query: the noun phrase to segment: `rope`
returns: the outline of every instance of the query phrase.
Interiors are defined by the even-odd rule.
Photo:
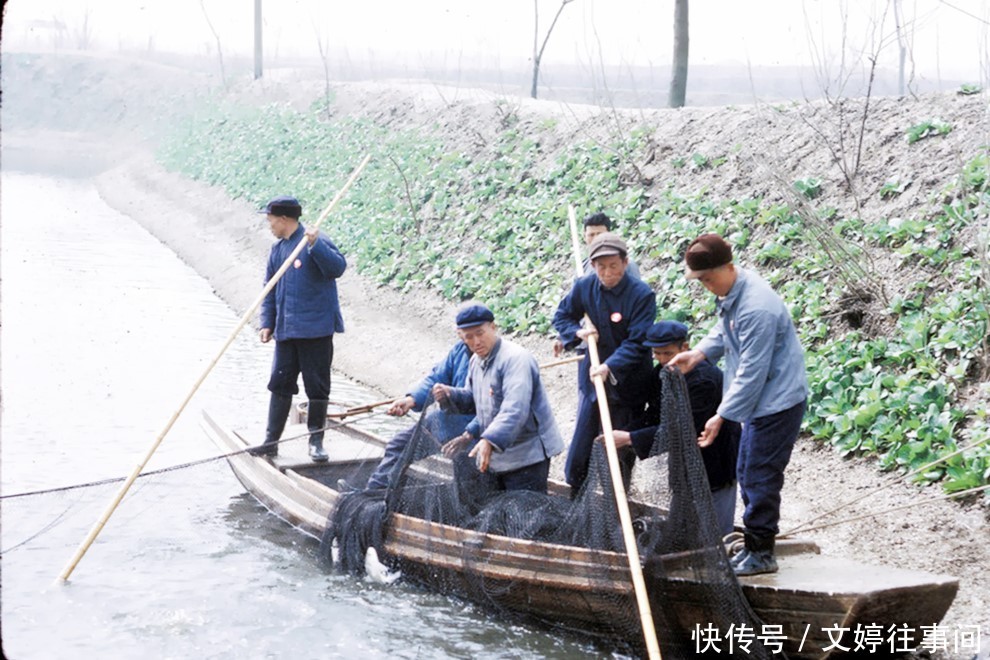
[[[806,528],[800,530],[802,533],[810,531],[852,522],[866,518],[870,518],[895,512],[905,509],[930,504],[941,501],[960,497],[978,492],[990,490],[990,484],[977,487],[922,501],[903,505],[880,511],[866,514],[850,518],[843,519]],[[779,535],[778,538],[783,538],[789,535],[791,531],[786,534]]]
[[[99,486],[125,481],[126,477],[115,477],[95,481],[52,488],[5,495],[0,495],[0,500],[11,499],[62,492],[83,488]],[[240,450],[171,466],[141,473],[138,478],[146,477],[197,466],[225,459],[246,453],[258,447],[254,446]],[[312,432],[325,431],[348,426],[381,413],[381,411],[369,411],[366,416],[349,422],[328,424],[321,429]],[[306,432],[280,439],[278,444],[310,436],[311,431],[307,430]]]
[[[915,475],[923,472],[936,465],[964,452],[984,444],[988,439],[984,439],[958,449],[929,463],[860,496],[847,501],[832,509],[803,522],[779,535],[780,536],[788,536],[796,532],[805,531],[805,527],[816,521],[842,510],[855,503],[872,496],[885,489],[902,482]]]

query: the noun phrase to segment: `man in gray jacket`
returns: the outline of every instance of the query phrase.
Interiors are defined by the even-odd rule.
[[[784,472],[800,430],[808,394],[808,387],[803,353],[788,308],[765,280],[753,271],[735,266],[730,246],[718,234],[702,234],[690,244],[685,256],[686,278],[697,279],[709,291],[717,296],[718,321],[695,349],[678,354],[668,363],[686,373],[706,359],[714,361],[725,355],[725,375],[722,400],[716,411],[700,431],[699,445],[704,448],[712,443],[726,419],[743,424],[736,472],[744,505],[745,548],[731,559],[736,575],[751,575],[777,571],[773,545],[778,529]]]
[[[529,351],[500,336],[491,309],[479,303],[462,307],[456,318],[458,334],[472,352],[466,386],[460,389],[441,384],[434,385],[434,397],[444,408],[476,414],[462,435],[444,445],[443,453],[449,457],[474,444],[469,454],[480,472],[493,472],[500,490],[528,490],[546,492],[550,458],[563,451],[564,445],[542,384],[538,363]]]

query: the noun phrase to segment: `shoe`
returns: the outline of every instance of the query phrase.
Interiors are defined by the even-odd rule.
[[[278,447],[277,443],[267,443],[257,446],[248,448],[247,453],[252,456],[259,457],[274,457],[278,455]]]
[[[748,553],[738,563],[734,564],[733,569],[737,576],[746,576],[771,573],[777,572],[778,566],[772,551],[760,550],[744,551]]]
[[[309,456],[312,461],[317,462],[325,462],[329,460],[329,456],[324,450],[323,446],[324,434],[323,428],[326,423],[326,413],[328,405],[328,401],[324,400],[310,400],[308,410],[307,425],[310,432],[309,443]]]
[[[744,547],[744,548],[735,553],[729,560],[729,564],[734,570],[749,554],[749,550]]]

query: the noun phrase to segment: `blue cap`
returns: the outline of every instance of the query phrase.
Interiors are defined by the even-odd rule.
[[[682,343],[686,341],[688,333],[688,327],[681,322],[664,320],[655,323],[648,329],[643,345],[649,347],[661,347],[676,343]]]
[[[269,201],[264,209],[260,210],[258,213],[270,214],[278,216],[284,216],[298,219],[302,213],[302,207],[296,198],[291,196],[278,196]]]
[[[458,312],[456,318],[456,328],[463,329],[477,326],[487,322],[494,322],[494,315],[488,307],[482,304],[472,304],[465,307]]]

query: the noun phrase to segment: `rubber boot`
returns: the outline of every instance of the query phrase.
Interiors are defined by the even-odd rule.
[[[251,454],[257,456],[268,456],[273,457],[278,455],[278,444],[284,429],[292,403],[292,395],[271,393],[265,440],[263,444],[250,450]]]
[[[777,572],[778,568],[774,555],[775,537],[758,537],[747,532],[744,537],[747,553],[737,562],[733,563],[733,569],[737,576],[746,576]]]
[[[307,417],[307,425],[310,432],[309,441],[309,457],[315,462],[327,462],[329,458],[323,447],[324,431],[323,429],[326,424],[328,400],[310,400],[309,403]]]

